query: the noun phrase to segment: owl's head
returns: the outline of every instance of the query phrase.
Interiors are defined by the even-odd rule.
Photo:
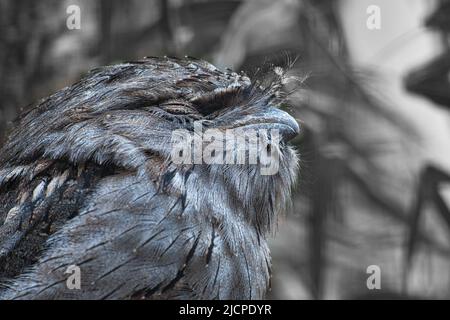
[[[18,125],[12,133],[0,156],[0,164],[7,168],[19,165],[32,171],[33,162],[40,158],[64,159],[76,164],[92,161],[102,165],[110,164],[128,170],[135,170],[142,174],[148,173],[158,182],[168,183],[168,172],[172,188],[182,192],[189,192],[180,177],[190,174],[191,180],[196,177],[204,183],[221,182],[220,192],[231,194],[228,201],[236,201],[251,219],[268,228],[274,214],[281,210],[296,176],[297,164],[296,154],[287,142],[299,133],[299,126],[291,116],[278,108],[285,100],[280,90],[286,79],[281,69],[275,69],[270,82],[266,84],[250,80],[246,75],[234,73],[230,70],[222,71],[207,62],[190,58],[181,59],[169,58],[146,58],[139,61],[104,67],[92,71],[79,82],[45,99],[21,117]],[[198,191],[190,190],[199,198]]]

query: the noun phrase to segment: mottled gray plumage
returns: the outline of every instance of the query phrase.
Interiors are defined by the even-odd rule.
[[[280,153],[280,171],[271,177],[261,175],[257,165],[176,165],[170,161],[171,132],[180,128],[192,129],[192,121],[202,119],[207,127],[223,129],[251,125],[275,127],[282,123],[293,124],[284,128],[286,141],[299,131],[291,117],[276,108],[284,101],[279,92],[284,76],[276,71],[269,86],[253,82],[246,76],[229,71],[223,72],[200,59],[146,58],[140,61],[121,64],[94,70],[79,82],[52,95],[22,116],[0,153],[0,299],[122,299],[126,298],[247,299],[263,298],[269,285],[271,260],[265,238],[276,224],[277,216],[284,208],[296,175],[297,158],[293,150],[283,142],[276,151]],[[75,264],[81,268],[81,289],[68,290],[66,268]]]

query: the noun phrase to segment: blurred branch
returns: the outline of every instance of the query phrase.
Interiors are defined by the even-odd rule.
[[[404,269],[404,275],[405,279],[404,284],[406,290],[407,278],[412,261],[413,256],[419,242],[424,240],[425,236],[420,232],[419,224],[425,204],[429,202],[434,204],[438,212],[446,224],[448,230],[450,233],[450,211],[439,192],[439,185],[445,182],[450,182],[450,175],[447,173],[433,166],[427,166],[421,173],[414,204],[409,215],[409,226],[407,240],[407,248],[405,256]],[[428,240],[427,243],[432,242]]]

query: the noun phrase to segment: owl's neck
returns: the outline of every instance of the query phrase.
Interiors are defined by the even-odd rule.
[[[231,166],[218,165],[214,166],[195,166],[187,170],[180,170],[170,171],[171,186],[182,198],[188,211],[198,212],[200,218],[213,219],[224,224],[233,221],[250,224],[261,234],[265,234],[273,230],[276,225],[279,213],[283,212],[290,197],[290,191],[293,180],[285,181],[282,177],[289,177],[290,173],[285,172],[271,176],[263,176],[251,168],[240,166]]]

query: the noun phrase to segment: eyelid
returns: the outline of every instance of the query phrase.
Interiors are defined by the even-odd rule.
[[[159,106],[161,108],[167,112],[178,115],[199,114],[195,107],[191,104],[189,102],[176,100],[170,100],[163,103],[160,103]]]

